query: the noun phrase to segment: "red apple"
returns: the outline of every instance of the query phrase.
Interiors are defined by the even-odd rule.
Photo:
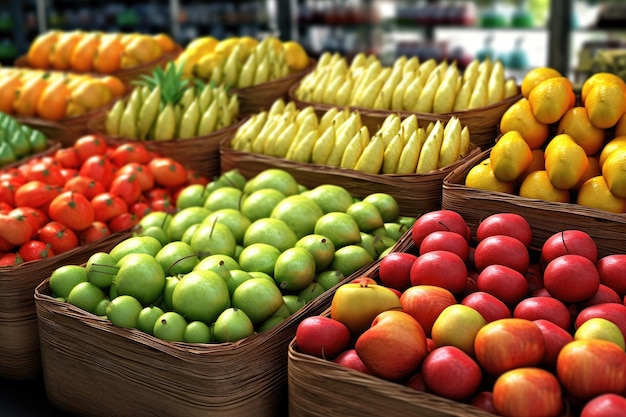
[[[412,285],[435,285],[446,289],[455,295],[460,294],[464,290],[468,274],[465,262],[457,255],[451,252],[441,250],[437,250],[420,255],[411,266],[410,277]]]
[[[626,397],[617,394],[610,393],[599,395],[587,402],[581,410],[580,417],[626,417]]]
[[[418,217],[412,227],[411,236],[416,248],[419,248],[423,239],[432,232],[437,231],[450,231],[455,232],[467,238],[467,232],[468,226],[463,217],[457,211],[443,209],[428,212]]]
[[[496,414],[496,411],[493,405],[493,393],[490,391],[479,391],[469,402],[469,404],[480,409],[485,411],[489,413]]]
[[[560,256],[568,254],[577,254],[585,257],[595,264],[598,255],[596,243],[590,235],[584,231],[572,229],[574,230],[566,230],[555,233],[548,238],[541,247],[541,258],[543,262],[547,264],[552,260]]]
[[[608,303],[624,304],[619,294],[610,287],[606,285],[601,283],[598,288],[598,291],[591,297],[579,303],[577,303],[577,307],[581,310],[592,305]]]
[[[513,311],[513,317],[521,318],[533,321],[540,319],[545,319],[557,325],[568,332],[572,321],[569,309],[564,303],[553,297],[530,297],[522,300],[516,305]]]
[[[426,387],[421,373],[420,374],[419,372],[414,375],[408,379],[408,381],[404,384],[408,387],[413,389],[417,391],[425,392],[426,391]]]
[[[524,275],[529,283],[529,290],[531,293],[536,290],[544,287],[543,281],[542,270],[540,264],[536,263],[531,263],[528,269]]]
[[[392,252],[381,259],[379,266],[379,278],[380,282],[390,288],[394,288],[400,291],[403,291],[411,285],[410,278],[410,274],[411,266],[418,257],[414,255],[406,252]]]
[[[492,264],[485,267],[480,273],[477,280],[478,290],[491,294],[509,306],[514,306],[528,294],[528,283],[524,276],[519,271],[504,265],[496,264]]]
[[[472,293],[479,291],[478,289],[477,282],[478,273],[473,273],[470,271],[467,278],[465,287],[462,293],[460,296],[464,297]]]
[[[501,235],[487,237],[477,244],[474,255],[474,264],[477,271],[480,272],[489,265],[503,265],[515,270],[524,275],[528,270],[530,262],[530,258],[528,248],[519,240],[510,236]]]
[[[422,241],[419,247],[419,255],[437,250],[442,250],[452,252],[456,254],[465,262],[467,262],[469,257],[469,244],[465,237],[455,232],[449,231],[434,231],[427,235]]]
[[[484,291],[478,291],[468,295],[460,301],[463,304],[473,308],[479,312],[488,323],[503,318],[509,318],[512,316],[509,307],[496,297]]]
[[[597,261],[596,266],[600,275],[600,282],[611,288],[623,298],[626,294],[626,279],[624,279],[624,272],[626,269],[626,254],[612,254],[602,257]]]
[[[408,288],[404,291],[400,299],[402,310],[413,317],[421,326],[427,335],[430,336],[433,324],[441,312],[447,307],[456,303],[456,297],[447,289],[432,285],[417,285]]]
[[[361,359],[358,355],[355,349],[347,349],[341,353],[332,360],[333,362],[338,364],[358,371],[367,374],[371,374]]]
[[[552,297],[551,295],[545,287],[541,287],[536,289],[530,293],[530,296],[535,297]]]
[[[583,301],[593,296],[598,290],[600,279],[597,269],[593,263],[587,258],[581,255],[573,254],[567,254],[555,258],[548,263],[544,271],[543,277],[544,285],[552,297],[556,298],[565,303],[574,303]]]
[[[542,364],[549,369],[555,369],[557,357],[561,349],[568,343],[574,340],[573,335],[559,326],[552,322],[544,319],[533,320],[533,322],[542,332],[544,337],[545,347],[544,356],[542,360]]]
[[[471,356],[454,346],[443,346],[437,348],[427,355],[424,360],[421,367],[421,372],[424,383],[428,391],[445,398],[451,399],[457,401],[463,401],[467,400],[476,393],[480,386],[482,381],[482,372],[478,364]]]
[[[557,375],[565,390],[575,397],[582,399],[590,399],[598,395],[609,393],[622,393],[626,388],[626,352],[614,343],[599,339],[580,339],[571,342],[564,346],[558,356],[556,367]]]
[[[558,380],[555,375],[544,369],[532,367],[523,367],[510,370],[499,376],[493,387],[493,403],[497,414],[504,416],[529,417],[540,416],[547,416],[558,417],[562,411],[563,405],[562,390]]]
[[[311,316],[304,319],[298,324],[296,332],[296,339],[298,350],[303,353],[331,360],[343,351],[348,348],[351,341],[350,333],[347,327],[342,323],[325,316]]]
[[[369,285],[373,284],[378,285],[378,282],[373,278],[366,276],[362,275],[355,278],[350,281],[350,283],[353,283],[361,285]]]
[[[498,375],[515,368],[536,366],[541,363],[545,350],[543,333],[533,322],[525,319],[507,318],[491,322],[481,328],[475,337],[475,353],[477,361],[486,372],[494,375]]]
[[[576,317],[574,324],[577,329],[581,324],[591,318],[597,317],[604,318],[616,324],[620,329],[626,339],[626,306],[622,304],[612,303],[606,303],[604,304],[599,304],[588,307],[580,311]]]
[[[418,322],[410,315],[401,311],[393,310],[388,310],[377,315],[373,321],[371,327],[363,332],[356,340],[355,348],[360,358],[373,375],[392,381],[398,381],[409,377],[417,371],[427,353],[427,347],[426,334]]]
[[[530,246],[532,238],[532,231],[529,222],[520,214],[508,212],[502,212],[493,214],[480,221],[477,227],[476,234],[476,241],[479,242],[490,236],[501,235],[505,235],[513,237],[521,241],[526,247]]]
[[[474,340],[477,332],[487,323],[481,314],[476,310],[469,306],[461,304],[454,304],[445,308],[438,316],[433,325],[431,332],[431,337],[436,346],[455,346],[470,356],[474,357]]]

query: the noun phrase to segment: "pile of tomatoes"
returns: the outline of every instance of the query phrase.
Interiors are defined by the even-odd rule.
[[[103,238],[113,233],[131,230],[143,216],[151,211],[174,211],[177,192],[191,184],[207,184],[208,180],[169,157],[153,153],[137,142],[110,146],[101,136],[89,134],[78,138],[73,146],[57,150],[54,154],[29,160],[20,166],[0,171],[0,265],[13,265],[50,257]]]

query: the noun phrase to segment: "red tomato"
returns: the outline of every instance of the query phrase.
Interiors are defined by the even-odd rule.
[[[80,137],[75,141],[73,147],[75,150],[80,163],[84,163],[89,158],[96,155],[103,156],[107,153],[108,146],[103,138],[94,134],[89,134]]]
[[[129,162],[119,168],[116,172],[116,176],[123,174],[135,174],[140,185],[141,191],[145,192],[153,188],[154,188],[154,177],[147,165],[142,164],[135,162]]]
[[[63,175],[64,183],[65,183],[72,178],[78,176],[78,170],[73,168],[62,168],[61,171],[62,177]]]
[[[11,210],[10,214],[23,217],[31,224],[33,234],[34,234],[49,221],[47,214],[43,211],[39,209],[35,208],[21,206]]]
[[[158,157],[149,161],[149,167],[155,179],[156,183],[164,187],[169,187],[171,188],[181,186],[185,184],[187,180],[187,171],[182,164],[169,157]]]
[[[136,202],[141,195],[142,190],[137,175],[126,173],[116,176],[113,180],[109,188],[109,192],[122,198],[129,207]]]
[[[188,169],[187,172],[188,172],[187,179],[187,185],[195,184],[206,185],[209,183],[209,179],[201,175],[195,171],[191,169]]]
[[[114,148],[110,153],[109,157],[115,165],[120,167],[128,163],[133,162],[141,164],[146,164],[150,161],[152,157],[149,151],[142,144],[134,143],[128,143],[126,144],[122,144]]]
[[[170,192],[166,189],[164,188],[154,188],[146,192],[146,196],[150,201],[163,200],[172,200]]]
[[[11,213],[9,214],[0,214],[0,236],[10,244],[15,246],[20,245],[29,240],[33,234],[33,232],[31,224],[26,217]]]
[[[94,210],[89,200],[82,194],[71,191],[65,191],[58,195],[50,204],[48,212],[51,220],[59,221],[76,231],[86,229],[94,220]]]
[[[8,242],[7,240],[0,236],[0,251],[8,252],[13,250],[15,246]]]
[[[89,227],[83,230],[78,232],[78,236],[80,241],[80,244],[83,245],[99,240],[111,234],[111,232],[107,224],[103,222],[99,221],[94,221]]]
[[[59,166],[53,163],[39,162],[40,163],[31,164],[25,175],[27,181],[40,181],[46,184],[59,186],[63,185],[65,181]]]
[[[65,252],[78,246],[78,237],[77,233],[60,222],[54,221],[50,221],[43,226],[39,231],[38,235],[38,239],[43,242],[50,245],[50,247],[55,254],[59,254]]]
[[[80,161],[78,157],[78,154],[73,146],[68,148],[62,148],[57,150],[54,155],[55,159],[62,168],[78,168],[80,165]]]
[[[128,212],[128,206],[122,197],[109,192],[103,192],[93,197],[91,202],[94,212],[94,220],[105,222],[125,212]]]
[[[141,219],[147,214],[151,212],[150,206],[145,202],[140,201],[133,204],[130,210],[130,212],[134,213],[139,219]]]
[[[176,208],[174,204],[168,199],[156,199],[158,200],[154,200],[150,201],[150,205],[149,206],[151,211],[161,211],[165,212],[172,213],[176,211]]]
[[[3,201],[0,201],[0,213],[8,214],[8,212],[12,210],[14,207],[11,205]]]
[[[25,182],[25,179],[23,179],[21,170],[18,168],[12,167],[14,168],[5,168],[1,171],[0,172],[0,181],[7,180],[16,179],[20,179]]]
[[[55,255],[54,254],[49,245],[41,241],[37,240],[30,240],[21,245],[20,249],[18,250],[18,254],[23,258],[24,262],[48,258]]]
[[[2,180],[0,183],[0,201],[8,204],[15,207],[15,193],[19,185],[14,184],[8,180]]]
[[[127,231],[131,229],[136,226],[139,221],[138,217],[133,213],[129,212],[125,212],[115,217],[108,222],[109,229],[114,233],[123,231]]]
[[[97,195],[106,192],[106,188],[97,180],[83,176],[79,175],[71,179],[66,182],[63,188],[63,191],[73,191],[78,192],[82,194],[90,200]]]
[[[25,207],[44,208],[57,196],[61,193],[62,188],[57,186],[48,185],[40,181],[30,181],[19,187],[15,193],[15,207]]]
[[[81,166],[79,170],[79,175],[91,178],[100,181],[107,189],[114,177],[114,166],[105,156],[99,155],[95,155],[88,158]]]
[[[0,266],[13,266],[18,265],[24,262],[24,261],[21,256],[17,253],[13,252],[3,254],[0,258]]]

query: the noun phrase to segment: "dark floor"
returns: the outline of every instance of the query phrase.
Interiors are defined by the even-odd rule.
[[[43,378],[38,378],[25,381],[18,381],[3,379],[0,378],[0,416],[5,417],[56,417],[67,416],[67,414],[53,407],[49,402],[46,395]]]

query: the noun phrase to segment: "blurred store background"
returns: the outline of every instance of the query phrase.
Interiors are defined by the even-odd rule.
[[[261,37],[271,34],[301,42],[313,57],[324,51],[337,51],[349,57],[360,51],[376,54],[385,62],[391,62],[400,55],[456,59],[461,67],[474,58],[501,59],[511,75],[520,76],[535,66],[549,65],[565,71],[574,79],[599,70],[610,70],[626,77],[626,0],[475,0],[281,0],[195,1],[172,0],[149,1],[12,0],[0,2],[0,63],[7,65],[24,52],[37,34],[48,29],[98,29],[104,31],[147,32],[167,32],[183,45],[196,37],[210,35],[220,38],[247,35]]]

